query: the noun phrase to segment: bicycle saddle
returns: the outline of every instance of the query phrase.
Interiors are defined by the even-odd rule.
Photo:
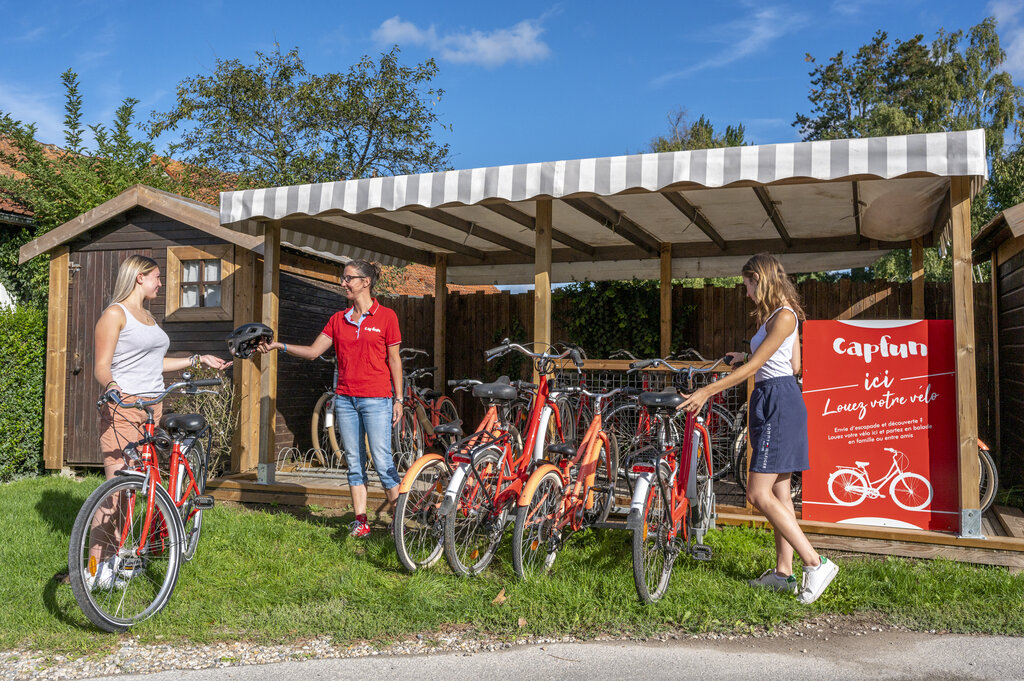
[[[859,467],[866,468],[869,466],[869,462],[856,461],[855,464]]]
[[[683,395],[674,390],[657,392],[644,392],[640,394],[639,401],[643,406],[656,409],[674,409],[685,401]]]
[[[437,399],[443,395],[443,393],[439,391],[427,389],[421,393],[422,397],[427,401],[433,401]]]
[[[448,423],[436,425],[433,429],[434,434],[445,434],[454,436],[460,439],[463,435],[463,431],[461,427],[462,422],[461,418]]]
[[[510,401],[516,399],[518,395],[515,387],[505,383],[497,382],[495,383],[480,384],[473,387],[473,395],[481,399],[502,400]]]
[[[160,423],[160,427],[172,433],[176,431],[188,433],[196,433],[202,430],[206,427],[206,420],[201,414],[178,414],[170,413],[162,416]]]
[[[572,457],[578,452],[576,446],[570,442],[565,443],[559,443],[551,444],[546,447],[547,453],[556,454],[563,456]]]

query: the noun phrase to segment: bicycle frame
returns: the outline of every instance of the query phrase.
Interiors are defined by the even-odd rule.
[[[867,494],[873,498],[884,497],[881,491],[887,482],[900,475],[907,473],[897,463],[898,454],[893,453],[893,461],[887,473],[877,480],[871,480],[869,475],[865,466],[837,466],[837,471],[842,470],[849,470],[860,474],[867,482]]]

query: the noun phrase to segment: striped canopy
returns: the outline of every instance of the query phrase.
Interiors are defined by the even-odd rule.
[[[260,221],[282,220],[282,243],[331,258],[366,257],[392,265],[412,261],[433,264],[435,254],[447,253],[449,280],[455,283],[531,283],[534,275],[534,228],[537,200],[553,199],[552,280],[658,278],[660,249],[667,243],[672,251],[674,277],[733,275],[753,252],[770,251],[780,255],[791,271],[813,271],[868,265],[890,248],[906,246],[915,237],[934,243],[948,223],[950,177],[970,177],[973,195],[987,177],[984,130],[891,137],[782,144],[546,162],[222,193],[220,217],[223,226],[255,235],[261,233]]]

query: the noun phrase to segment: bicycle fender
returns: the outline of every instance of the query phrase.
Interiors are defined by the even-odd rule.
[[[114,472],[114,476],[131,477],[138,477],[143,478],[145,477],[145,473],[141,471],[127,468],[123,468]]]
[[[464,480],[469,473],[469,464],[461,463],[453,472],[452,477],[446,490],[441,510],[442,515],[446,508],[450,508],[450,505],[455,503],[458,491],[461,487]]]
[[[634,493],[631,501],[630,512],[631,516],[635,511],[641,518],[644,512],[646,500],[648,491],[655,474],[651,472],[647,472],[639,474],[635,481],[634,488]]]
[[[542,411],[534,445],[533,460],[540,460],[545,458],[547,429],[552,412],[551,407],[545,406]]]
[[[414,480],[424,466],[433,461],[439,460],[443,461],[445,457],[436,453],[428,453],[421,456],[414,461],[405,474],[399,487],[399,494],[408,492],[411,487]]]
[[[561,470],[549,463],[540,466],[530,475],[518,498],[518,506],[523,507],[528,506],[542,478],[549,472],[555,472],[561,478]]]

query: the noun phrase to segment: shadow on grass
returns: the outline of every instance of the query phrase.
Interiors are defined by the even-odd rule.
[[[63,490],[45,490],[36,504],[36,510],[39,515],[49,526],[52,531],[58,534],[66,540],[69,539],[74,521],[84,501],[82,497]]]

